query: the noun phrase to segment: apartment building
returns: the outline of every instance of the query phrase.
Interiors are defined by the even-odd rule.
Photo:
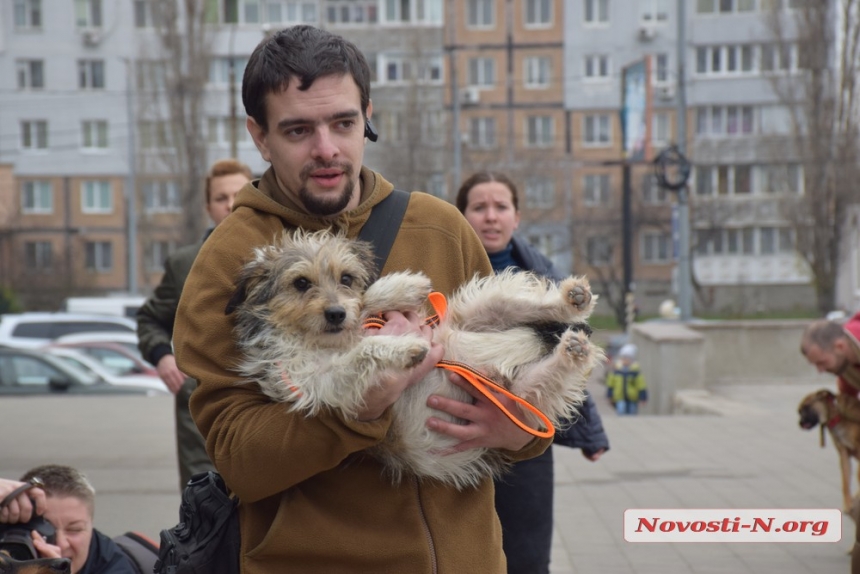
[[[786,136],[787,117],[772,88],[769,75],[797,64],[797,55],[776,49],[764,16],[773,2],[762,0],[699,0],[686,4],[685,32],[686,154],[694,166],[690,182],[692,266],[696,291],[693,310],[745,313],[812,306],[811,273],[794,252],[792,230],[779,210],[780,198],[803,192],[800,164],[786,156],[780,137]],[[603,250],[588,253],[581,268],[593,276],[604,276],[618,263],[620,234],[618,226],[621,168],[611,163],[623,158],[620,119],[622,70],[632,63],[650,56],[652,91],[651,143],[655,152],[677,140],[677,3],[672,0],[578,0],[571,2],[565,25],[565,104],[573,116],[574,159],[579,168],[573,183],[582,202],[573,225],[587,235],[587,244],[596,244]],[[655,186],[650,165],[633,165],[632,185],[634,209],[633,261],[636,295],[641,311],[655,313],[660,300],[674,295],[675,260],[670,207],[676,197]],[[793,1],[785,0],[783,10],[792,10]]]
[[[190,225],[205,221],[203,190],[190,184],[176,173],[174,159],[180,155],[165,108],[165,55],[160,50],[158,13],[151,0],[79,0],[57,3],[46,0],[11,0],[0,5],[0,125],[0,283],[13,288],[30,308],[56,308],[66,296],[124,291],[148,293],[160,279],[164,257],[186,241]],[[367,147],[366,162],[404,189],[423,189],[446,196],[445,162],[444,68],[442,46],[443,0],[313,0],[211,0],[206,2],[205,83],[198,125],[199,153],[208,163],[234,153],[260,175],[267,168],[246,131],[240,92],[241,78],[248,56],[265,34],[300,22],[325,27],[351,38],[368,55],[373,73],[372,97],[380,141]]]
[[[573,266],[569,221],[571,213],[571,172],[568,116],[564,106],[564,14],[569,3],[561,0],[467,0],[448,3],[446,46],[450,63],[447,71],[450,88],[447,94],[453,117],[459,117],[458,136],[452,144],[451,200],[461,181],[475,171],[489,169],[506,173],[519,185],[521,218],[520,231],[550,257],[562,273],[568,273]]]

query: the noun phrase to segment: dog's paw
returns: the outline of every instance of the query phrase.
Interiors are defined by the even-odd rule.
[[[592,351],[592,347],[587,335],[581,331],[567,330],[562,336],[559,343],[556,348],[558,352],[565,356],[569,360],[576,364],[583,364],[588,361]]]
[[[580,312],[587,311],[592,302],[593,298],[590,285],[586,279],[581,277],[571,278],[566,280],[561,284],[560,289],[566,300],[566,302],[574,307]]]

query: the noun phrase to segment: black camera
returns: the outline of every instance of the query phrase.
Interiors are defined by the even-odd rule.
[[[34,516],[28,523],[22,523],[8,524],[4,523],[0,524],[0,552],[6,553],[15,560],[27,560],[39,558],[39,554],[34,547],[31,532],[35,529],[49,544],[56,544],[56,531],[53,525],[42,516]]]

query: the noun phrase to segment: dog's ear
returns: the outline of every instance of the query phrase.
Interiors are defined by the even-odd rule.
[[[361,240],[356,240],[351,242],[350,246],[353,253],[358,260],[364,272],[362,277],[360,278],[365,288],[374,282],[379,276],[382,270],[377,268],[377,259],[372,243]]]
[[[249,293],[253,291],[259,282],[263,280],[268,271],[268,266],[262,250],[258,250],[255,259],[244,266],[236,280],[235,289],[225,308],[224,315],[229,315],[236,311],[248,298]]]

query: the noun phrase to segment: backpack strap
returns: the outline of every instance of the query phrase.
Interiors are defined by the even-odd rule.
[[[153,569],[158,556],[158,544],[147,536],[139,532],[130,531],[122,535],[117,536],[112,539],[126,555],[131,561],[138,574],[149,574],[153,572]]]
[[[380,274],[392,247],[409,202],[410,193],[402,190],[394,189],[390,195],[374,206],[368,219],[360,231],[358,239],[372,243],[374,248],[377,273]]]

